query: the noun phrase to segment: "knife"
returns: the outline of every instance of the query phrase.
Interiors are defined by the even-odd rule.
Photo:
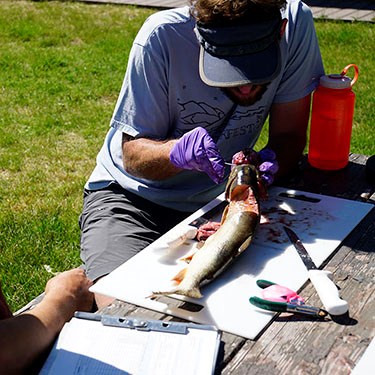
[[[192,222],[181,228],[179,230],[178,234],[173,236],[169,235],[165,242],[169,248],[175,248],[183,244],[186,240],[195,238],[196,235],[200,226],[207,223],[211,220],[213,216],[222,211],[227,206],[228,202],[224,200],[205,213],[199,217],[193,220]]]
[[[338,290],[333,280],[333,274],[329,271],[323,270],[319,270],[311,258],[303,244],[294,231],[287,227],[283,227],[291,242],[294,246],[308,271],[308,275],[318,294],[326,310],[332,315],[340,315],[345,314],[348,310],[348,303],[344,300],[340,298]]]

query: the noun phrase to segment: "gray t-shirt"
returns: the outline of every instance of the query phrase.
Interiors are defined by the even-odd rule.
[[[201,81],[198,69],[199,45],[194,32],[195,21],[189,14],[188,6],[159,12],[149,17],[140,30],[131,49],[127,69],[120,94],[110,123],[111,127],[97,158],[97,164],[86,185],[87,189],[96,190],[107,186],[112,182],[116,182],[129,191],[163,206],[190,212],[195,211],[218,195],[223,191],[225,183],[216,186],[204,172],[184,171],[173,177],[162,181],[154,181],[137,178],[125,172],[123,168],[121,142],[123,132],[137,138],[145,137],[160,140],[178,137],[200,125],[212,133],[226,118],[226,114],[230,112],[233,104],[220,88],[210,87]],[[223,130],[217,144],[224,159],[229,162],[235,153],[247,147],[253,147],[256,142],[273,103],[283,103],[297,100],[311,93],[315,88],[324,71],[311,13],[308,7],[300,1],[291,0],[283,12],[283,18],[287,18],[288,22],[285,35],[281,41],[282,66],[280,75],[271,83],[260,101],[251,106],[245,107],[238,106]]]

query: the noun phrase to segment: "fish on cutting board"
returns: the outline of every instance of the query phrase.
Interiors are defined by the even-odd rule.
[[[191,258],[191,262],[172,279],[177,285],[168,290],[154,291],[153,296],[161,295],[178,294],[194,298],[202,298],[200,287],[204,282],[211,281],[220,273],[242,252],[248,247],[251,241],[260,220],[259,198],[259,175],[256,167],[250,164],[236,165],[232,170],[226,188],[226,199],[229,203],[225,209],[219,229],[206,240],[203,246]]]

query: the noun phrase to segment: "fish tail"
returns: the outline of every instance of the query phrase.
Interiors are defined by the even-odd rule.
[[[200,291],[199,287],[196,287],[187,289],[177,286],[177,287],[164,291],[153,291],[150,297],[148,298],[155,298],[160,295],[168,295],[175,294],[187,296],[193,298],[202,298],[203,296]]]
[[[201,292],[200,291],[199,286],[193,286],[189,285],[189,287],[187,287],[183,285],[183,281],[186,275],[188,268],[189,267],[185,267],[177,273],[177,275],[171,280],[179,284],[173,289],[173,294],[185,295],[194,298],[201,298],[202,296]],[[165,292],[167,293],[162,293],[165,294],[170,294],[170,292]]]
[[[187,289],[181,288],[177,288],[178,290],[174,293],[178,294],[185,295],[189,297],[196,298],[202,298],[203,296],[200,291],[199,287],[192,287],[194,288]]]
[[[183,295],[194,298],[201,298],[203,297],[198,286],[190,287],[188,287],[184,286],[182,281],[184,280],[188,267],[181,269],[173,278],[172,281],[176,282],[178,285],[169,290],[163,291],[153,291],[151,296],[149,297],[156,297],[159,295],[165,295],[174,294]]]

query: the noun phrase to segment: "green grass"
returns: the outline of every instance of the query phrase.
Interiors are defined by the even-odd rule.
[[[55,273],[80,265],[78,218],[81,210],[83,185],[94,167],[96,155],[103,141],[122,81],[132,40],[146,17],[156,10],[128,6],[87,4],[70,2],[2,1],[0,6],[0,273],[4,292],[14,311],[43,291],[45,283],[52,276],[43,267],[48,264]],[[374,117],[374,78],[375,74],[374,55],[374,24],[317,21],[316,25],[327,72],[338,73],[348,63],[357,63],[360,69],[360,77],[354,88],[357,98],[352,145],[352,152],[375,154],[375,135],[371,128]],[[261,142],[266,142],[264,133]]]
[[[131,44],[140,26],[152,10],[130,7],[54,2],[1,1],[0,6],[0,38],[1,42],[0,65],[0,274],[5,294],[13,310],[17,309],[42,291],[46,281],[52,276],[44,270],[44,265],[49,265],[55,273],[80,265],[78,219],[81,208],[83,185],[94,167],[96,155],[103,141],[122,81]]]

